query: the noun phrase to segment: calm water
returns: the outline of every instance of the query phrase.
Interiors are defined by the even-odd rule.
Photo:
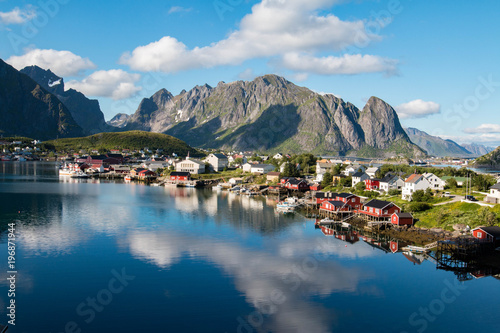
[[[251,198],[203,190],[169,188],[85,180],[60,182],[53,164],[1,163],[0,168],[0,276],[0,323],[7,323],[7,223],[15,222],[17,235],[16,326],[9,327],[9,332],[318,332],[475,332],[479,331],[500,332],[500,282],[492,276],[460,282],[454,273],[440,270],[429,260],[416,265],[400,253],[384,251],[361,240],[353,243],[326,236],[314,226],[314,221],[297,216],[285,217],[274,214],[273,202],[260,198]]]

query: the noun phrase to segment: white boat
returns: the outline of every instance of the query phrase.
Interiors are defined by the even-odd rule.
[[[68,168],[63,168],[59,169],[59,176],[63,176],[63,177],[67,176],[71,176],[76,173],[74,172],[76,171],[71,170]]]
[[[91,176],[81,171],[78,172],[75,172],[69,176],[72,178],[88,178]]]

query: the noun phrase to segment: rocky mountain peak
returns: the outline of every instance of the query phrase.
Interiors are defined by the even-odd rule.
[[[371,146],[381,149],[388,148],[390,142],[401,139],[410,142],[410,140],[400,123],[399,119],[396,112],[389,104],[377,97],[371,96],[360,114],[359,123],[365,134],[366,143]]]
[[[22,69],[20,72],[29,76],[38,83],[46,90],[54,94],[59,95],[64,94],[64,82],[63,78],[56,75],[49,69],[45,70],[35,65],[31,66],[28,66]]]

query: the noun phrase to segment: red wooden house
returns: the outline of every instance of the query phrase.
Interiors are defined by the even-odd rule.
[[[190,180],[190,173],[188,172],[178,172],[174,171],[170,173],[170,180],[175,181],[186,181]]]
[[[361,199],[361,198],[353,194],[349,193],[341,193],[337,195],[336,200],[344,203],[350,206],[355,210],[359,210],[362,208]]]
[[[343,202],[334,200],[327,200],[322,203],[320,207],[320,210],[322,210],[330,212],[348,212],[352,210],[351,206],[348,205]]]
[[[387,220],[391,218],[392,214],[401,212],[401,209],[397,205],[391,202],[373,199],[366,203],[360,213],[377,219],[383,219]]]
[[[338,194],[333,192],[316,192],[315,195],[316,200],[316,204],[320,204],[325,201],[330,200],[335,200]]]
[[[414,220],[412,214],[408,213],[404,213],[398,212],[400,213],[396,213],[392,214],[391,219],[391,223],[398,226],[407,225],[411,226],[414,224]]]
[[[380,187],[380,179],[367,179],[363,182],[365,182],[366,187],[365,187],[367,191],[378,190]]]
[[[150,179],[156,178],[157,176],[158,175],[154,172],[150,170],[142,170],[137,174],[137,178],[141,180]]]
[[[489,227],[478,227],[472,230],[472,235],[476,238],[480,240],[482,242],[490,242],[494,243],[500,241],[500,227],[496,226],[493,226]]]
[[[304,191],[308,191],[309,189],[309,184],[304,180],[303,179],[291,178],[286,181],[285,186],[287,189],[291,190]]]

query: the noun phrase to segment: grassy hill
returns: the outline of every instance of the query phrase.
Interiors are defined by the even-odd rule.
[[[168,135],[157,133],[138,131],[126,131],[128,132],[106,133],[101,133],[85,137],[60,139],[47,141],[43,143],[45,148],[58,151],[68,151],[73,150],[77,151],[81,149],[104,149],[108,150],[113,149],[142,149],[146,147],[150,149],[163,149],[165,155],[175,153],[181,156],[186,156],[188,152],[193,156],[203,156],[203,153],[189,146],[183,141]]]
[[[490,167],[495,167],[500,165],[500,147],[497,147],[495,150],[489,153],[478,158],[473,162],[475,166]]]

